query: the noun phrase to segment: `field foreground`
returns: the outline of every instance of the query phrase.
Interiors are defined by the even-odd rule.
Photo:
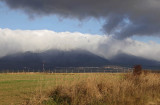
[[[115,73],[117,74],[101,73],[88,73],[74,74],[70,73],[66,74],[59,74],[31,73],[21,73],[17,74],[15,73],[13,74],[0,74],[0,105],[16,105],[20,104],[33,105],[65,105],[160,105],[160,75],[151,73],[146,75],[142,75],[138,77],[136,77],[130,74],[121,74]]]

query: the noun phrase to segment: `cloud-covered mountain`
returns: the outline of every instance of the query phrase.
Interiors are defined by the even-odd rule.
[[[153,60],[146,59],[144,58],[126,54],[122,53],[115,56],[108,60],[104,58],[87,51],[83,50],[72,50],[68,51],[56,50],[48,50],[48,51],[36,53],[30,52],[21,53],[13,54],[0,58],[0,70],[29,70],[27,69],[34,70],[42,70],[44,65],[45,70],[52,70],[58,67],[101,67],[109,65],[117,65],[129,67],[133,67],[135,65],[139,64],[143,66],[143,68],[152,69],[160,69],[160,62]]]
[[[87,67],[85,66],[93,67],[97,67],[103,66],[109,64],[109,61],[104,58],[101,57],[91,53],[87,51],[81,50],[62,51],[58,50],[50,50],[48,51],[47,51],[39,53],[34,53],[30,52],[20,53],[10,55],[0,58],[0,69],[10,69],[12,70],[17,69],[22,70],[26,68],[31,68],[37,70],[43,69],[43,62],[45,66],[45,69],[53,69],[56,67]]]
[[[152,41],[148,42],[147,43],[138,41],[128,38],[129,39],[120,40],[116,39],[111,36],[99,35],[84,34],[76,32],[75,33],[67,32],[57,32],[46,30],[18,30],[4,29],[0,29],[0,57],[2,57],[11,54],[19,53],[23,53],[28,51],[36,53],[41,52],[43,52],[49,50],[58,50],[67,51],[79,49],[87,51],[99,56],[109,59],[120,53],[123,53],[140,57],[153,60],[160,61],[160,55],[159,57],[160,51],[160,44]]]
[[[117,65],[128,66],[133,67],[135,65],[139,65],[139,64],[143,66],[145,68],[149,68],[153,69],[157,67],[159,67],[160,70],[160,62],[153,60],[147,59],[142,57],[138,57],[133,55],[129,55],[124,53],[120,53],[109,60],[111,61],[109,62],[113,62],[111,63]]]
[[[121,40],[116,39],[111,36],[99,35],[94,35],[78,33],[62,32],[59,33],[57,32],[46,30],[18,30],[4,29],[0,29],[0,54],[1,64],[8,66],[12,68],[19,67],[24,67],[30,65],[37,67],[42,68],[42,62],[44,61],[49,64],[48,68],[55,66],[100,66],[108,64],[108,60],[113,62],[113,64],[118,63],[119,64],[123,63],[127,63],[133,65],[137,62],[140,64],[146,63],[144,64],[157,64],[160,60],[160,44],[152,41],[147,43],[134,40],[129,38]],[[52,62],[52,64],[49,63]]]

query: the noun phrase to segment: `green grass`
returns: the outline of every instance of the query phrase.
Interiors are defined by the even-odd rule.
[[[42,88],[42,90],[44,90],[48,88],[48,86],[53,86],[57,83],[55,83],[55,79],[57,75],[42,74],[36,73],[30,74],[26,74],[20,73],[22,74],[0,74],[0,105],[21,104],[19,103],[21,103],[27,98],[31,97],[37,89]],[[61,78],[61,75],[60,76]]]
[[[18,105],[24,102],[24,101],[29,99],[33,97],[36,93],[37,92],[41,91],[44,92],[48,91],[49,89],[54,87],[58,85],[64,84],[68,84],[79,81],[80,80],[87,78],[87,77],[92,74],[88,74],[90,73],[82,74],[74,74],[70,73],[66,74],[60,73],[54,74],[36,73],[1,73],[0,76],[0,105],[9,105],[13,104],[14,105]],[[91,75],[96,75],[97,77],[104,74],[98,74],[96,73]],[[107,74],[105,74],[105,75],[109,75]]]

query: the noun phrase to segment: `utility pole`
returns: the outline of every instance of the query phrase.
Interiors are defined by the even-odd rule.
[[[45,72],[45,63],[43,61],[43,72]]]

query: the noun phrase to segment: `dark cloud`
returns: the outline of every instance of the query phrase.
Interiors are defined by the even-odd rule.
[[[111,34],[115,34],[117,37],[122,38],[129,37],[135,35],[151,35],[160,36],[160,6],[160,0],[0,0],[1,1],[5,2],[11,9],[19,9],[34,17],[38,15],[42,16],[55,14],[64,17],[81,19],[93,17],[94,18],[101,18],[106,19],[106,23],[104,24],[103,28],[105,32]],[[128,20],[127,22],[124,20]]]

